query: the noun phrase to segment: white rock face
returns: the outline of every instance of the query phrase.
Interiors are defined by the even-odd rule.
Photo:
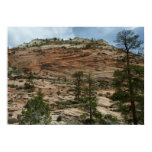
[[[84,39],[82,38],[76,37],[73,39],[67,40],[63,41],[65,40],[60,40],[56,38],[46,39],[35,39],[29,42],[30,43],[25,43],[18,46],[17,48],[22,49],[33,47],[38,47],[42,46],[43,47],[47,46],[55,48],[56,47],[61,47],[72,48],[74,47],[73,43],[78,43],[75,47],[81,48],[85,46],[85,44],[91,43],[94,42],[99,46],[97,47],[101,47],[105,49],[112,49],[112,48],[111,44],[110,46],[108,42],[102,39],[95,41],[89,40],[91,39]]]

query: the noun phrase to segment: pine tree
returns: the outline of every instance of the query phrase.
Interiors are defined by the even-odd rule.
[[[144,88],[143,90],[144,84],[143,75],[144,71],[143,67],[135,65],[131,65],[130,58],[130,54],[131,56],[130,50],[132,50],[140,48],[142,41],[138,40],[139,36],[134,34],[134,32],[130,30],[123,30],[117,34],[117,38],[116,42],[118,46],[122,48],[126,53],[126,57],[125,58],[126,64],[123,69],[122,71],[115,71],[114,74],[115,79],[114,80],[114,85],[116,88],[116,92],[113,94],[112,99],[115,100],[119,100],[118,104],[121,112],[124,114],[126,120],[127,119],[129,123],[134,122],[132,123],[137,124],[139,119],[137,115],[137,109],[136,111],[137,106],[140,107],[140,114],[144,113],[143,112],[143,94]],[[132,116],[130,116],[130,111],[132,114]],[[130,105],[128,105],[128,102],[130,102]],[[131,121],[130,118],[130,117],[132,117]],[[139,105],[137,104],[138,102],[139,104]]]
[[[101,113],[97,111],[97,101],[96,92],[95,92],[97,89],[96,84],[92,77],[91,76],[90,72],[86,77],[86,84],[83,90],[83,102],[85,103],[84,106],[84,110],[86,111],[85,118],[88,117],[90,118],[85,120],[87,121],[85,123],[93,124],[96,123],[100,124],[101,122],[101,124],[105,123],[103,119],[102,120],[102,115]]]
[[[75,100],[79,103],[80,103],[82,90],[83,84],[83,72],[81,71],[77,71],[79,72],[75,72],[73,75],[74,80],[74,84],[75,88],[74,87],[75,96]]]
[[[95,92],[94,92],[96,88],[95,87],[95,83],[91,77],[90,72],[88,76],[87,77],[87,81],[86,79],[88,86],[85,90],[86,94],[85,99],[86,97],[86,102],[88,102],[89,117],[91,123],[93,120],[93,114],[96,110],[96,105],[97,107],[96,100],[97,100],[95,94]]]
[[[18,116],[18,120],[19,124],[31,124],[29,125],[34,124],[49,124],[51,120],[50,113],[50,108],[48,104],[44,102],[44,98],[43,100],[44,95],[39,91],[36,96],[35,96],[29,100],[28,101],[23,110],[22,109],[22,113],[19,115]]]

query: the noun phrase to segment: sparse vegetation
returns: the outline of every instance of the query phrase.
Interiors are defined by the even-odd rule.
[[[33,92],[35,87],[34,85],[33,78],[34,80],[34,76],[32,72],[28,72],[30,73],[27,73],[27,80],[24,85],[24,89],[30,90],[29,91],[29,92]]]
[[[117,118],[109,114],[108,114],[104,116],[105,122],[105,124],[119,124],[119,122]]]
[[[18,120],[19,124],[49,124],[51,120],[50,113],[50,109],[48,104],[44,102],[44,98],[43,100],[44,95],[39,91],[36,96],[34,96],[29,100],[28,101],[23,110],[22,109],[22,114],[20,115],[18,115]]]
[[[130,52],[128,53],[130,66],[127,66],[127,52],[124,47],[123,49],[118,49],[110,45],[105,40],[85,39],[77,38],[66,40],[55,38],[49,39],[36,39],[30,42],[9,50],[8,55],[8,122],[10,124],[67,124],[69,125],[74,124],[97,125],[102,124],[106,125],[117,124],[133,124],[134,120],[133,121],[132,108],[130,103],[131,96],[135,103],[137,124],[144,124],[144,82],[143,75],[144,69],[138,65],[143,65],[143,57],[140,55],[136,55]],[[128,81],[131,78],[133,92],[132,97],[129,91],[130,89]],[[131,72],[128,78],[128,68]],[[37,91],[41,88],[41,91]],[[112,76],[113,71],[114,75]]]
[[[103,94],[101,93],[99,93],[98,96],[103,96]]]
[[[85,49],[87,49],[91,48],[91,44],[89,43],[90,44],[86,44]]]
[[[62,120],[62,116],[58,116],[57,120],[58,122]]]
[[[107,89],[111,87],[111,85],[108,81],[104,80],[99,80],[98,83],[99,83],[99,87],[102,89]]]
[[[58,97],[61,93],[59,90],[57,93]]]
[[[9,104],[13,103],[13,99],[11,99],[7,101],[9,102],[7,103],[11,103]]]
[[[14,118],[9,118],[8,120],[8,124],[14,124],[18,122],[18,120]]]
[[[17,86],[13,84],[8,84],[8,87],[13,88],[15,88]]]

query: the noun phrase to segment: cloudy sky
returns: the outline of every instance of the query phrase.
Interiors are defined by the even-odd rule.
[[[100,27],[9,27],[8,30],[8,47],[10,48],[15,47],[22,43],[31,41],[32,39],[39,38],[43,39],[48,38],[52,38],[54,37],[66,39],[77,37],[84,38],[92,39],[92,38],[97,40],[99,39],[103,39],[107,41],[112,45],[115,45],[113,41],[116,39],[116,36],[118,32],[124,29],[133,29],[136,34],[140,35],[140,39],[143,40],[144,40],[144,28],[142,27]]]

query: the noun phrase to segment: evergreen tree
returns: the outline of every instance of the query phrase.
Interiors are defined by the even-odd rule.
[[[117,38],[116,41],[117,45],[123,49],[126,53],[126,57],[125,58],[126,64],[123,69],[122,71],[115,71],[114,76],[115,77],[114,81],[114,85],[116,88],[116,92],[113,94],[112,99],[115,100],[119,100],[119,102],[118,104],[121,111],[124,115],[126,120],[129,122],[127,123],[132,123],[137,124],[139,119],[138,115],[137,117],[137,112],[136,107],[137,109],[137,103],[139,103],[138,107],[140,107],[139,112],[140,110],[140,114],[143,114],[143,94],[144,88],[143,90],[144,84],[143,75],[144,71],[143,67],[132,65],[131,66],[130,58],[130,54],[131,56],[130,50],[132,50],[140,48],[142,41],[138,40],[139,36],[134,34],[134,32],[130,30],[123,30],[117,34]],[[130,111],[132,114],[132,116],[130,116]],[[128,102],[130,102],[130,105],[128,105]],[[132,117],[131,121],[130,118],[130,117]]]
[[[86,114],[84,116],[85,118],[88,117],[90,118],[88,120],[87,118],[85,123],[93,124],[96,123],[102,124],[105,123],[103,119],[102,120],[102,115],[101,113],[97,111],[97,101],[96,92],[95,92],[97,89],[96,84],[92,77],[91,78],[90,72],[86,77],[86,84],[83,90],[84,90],[83,93],[83,102],[85,103],[84,105],[84,109],[86,112]]]
[[[32,72],[28,72],[30,73],[27,73],[27,80],[24,85],[24,88],[29,90],[30,92],[34,91],[35,86],[34,85],[34,81],[33,83],[34,76]]]
[[[18,115],[18,120],[19,124],[49,124],[51,120],[50,113],[50,108],[48,104],[44,102],[43,97],[45,96],[39,91],[37,94],[37,96],[35,96],[29,100],[28,101],[23,110],[22,111],[21,115]]]
[[[85,95],[86,94],[85,98],[86,102],[88,102],[87,106],[88,104],[89,117],[91,123],[93,120],[93,114],[96,110],[96,105],[97,107],[96,101],[97,99],[95,95],[95,91],[94,93],[95,89],[96,89],[94,80],[92,79],[90,73],[89,74],[87,77],[87,81],[86,79],[88,86],[89,87],[85,88],[85,93],[86,91]]]
[[[75,96],[75,100],[79,103],[80,103],[82,90],[83,84],[83,72],[81,71],[77,71],[79,72],[75,72],[73,75],[74,80],[74,84],[75,88],[74,87]]]

